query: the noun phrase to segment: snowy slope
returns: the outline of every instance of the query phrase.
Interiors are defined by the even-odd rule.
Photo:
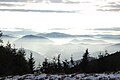
[[[19,75],[15,76],[13,76],[1,77],[0,79],[5,80],[120,80],[120,72],[115,72],[117,73],[113,73],[105,74],[107,73],[97,74],[78,74],[74,73],[76,74],[72,74],[66,75],[68,74],[60,75],[56,75],[58,74],[54,75],[42,74],[38,75],[28,74],[20,76]]]

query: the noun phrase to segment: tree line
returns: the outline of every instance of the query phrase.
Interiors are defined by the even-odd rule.
[[[29,59],[26,59],[25,56],[25,51],[22,47],[21,49],[12,48],[10,43],[8,42],[6,46],[0,45],[0,76],[12,75],[16,75],[31,74],[38,73],[55,74],[63,74],[80,73],[94,73],[111,72],[120,70],[120,52],[118,52],[111,54],[107,53],[107,51],[105,51],[105,54],[101,54],[101,52],[98,56],[98,58],[94,58],[90,59],[92,57],[90,57],[88,49],[86,49],[85,53],[83,55],[82,59],[77,61],[76,62],[73,58],[73,56],[71,56],[69,61],[66,59],[62,61],[61,62],[61,57],[60,53],[57,57],[53,57],[53,59],[51,61],[47,58],[45,58],[43,62],[37,67],[35,67],[35,61],[33,56],[31,52]],[[0,42],[2,42],[2,39],[0,39]],[[2,36],[2,32],[0,35],[1,36]]]
[[[32,56],[32,52],[30,55],[30,58],[27,60],[26,61],[25,54],[25,50],[23,49],[19,49],[11,48],[11,44],[8,43],[6,46],[1,45],[0,48],[0,74],[1,76],[8,75],[20,75],[30,73],[35,73],[33,72],[34,68],[33,70],[34,66],[34,64],[35,62]]]
[[[13,75],[19,75],[31,73],[35,73],[33,72],[34,68],[33,70],[34,66],[34,64],[35,62],[32,56],[32,52],[30,55],[30,58],[27,60],[25,57],[25,50],[21,48],[22,49],[18,49],[14,48],[16,47],[12,48],[10,43],[9,42],[5,45],[7,46],[3,46],[2,44],[0,46],[0,76]],[[3,42],[1,38],[0,41],[1,43]],[[0,33],[0,38],[2,35],[2,33]]]
[[[82,59],[78,61],[74,61],[72,55],[69,61],[68,60],[60,61],[60,53],[57,58],[54,57],[52,61],[48,61],[48,60],[46,57],[43,63],[42,64],[41,68],[39,68],[39,71],[43,72],[41,73],[51,74],[66,73],[64,74],[79,73],[99,73],[108,72],[112,72],[119,71],[120,69],[120,51],[118,51],[112,54],[107,53],[107,52],[106,50],[104,54],[99,53],[98,58],[94,58],[90,59],[91,57],[89,55],[88,48],[83,55]]]

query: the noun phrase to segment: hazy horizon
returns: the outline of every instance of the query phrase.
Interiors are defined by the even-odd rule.
[[[51,58],[52,57],[62,53],[62,59],[69,58],[73,54],[75,59],[80,59],[84,52],[88,47],[89,50],[91,55],[94,56],[98,55],[101,51],[103,54],[105,50],[107,50],[111,53],[119,50],[120,44],[120,1],[118,0],[0,0],[0,30],[2,30],[4,36],[2,37],[6,45],[7,41],[9,41],[13,44],[15,44],[17,48],[21,48],[22,47],[28,50],[30,50]],[[53,32],[58,32],[58,36],[57,34],[50,34]],[[37,35],[41,33],[42,37]],[[75,35],[82,35],[76,37]]]
[[[13,28],[19,28],[30,29],[34,31],[41,32],[59,32],[71,34],[108,34],[119,35],[120,33],[120,22],[119,24],[120,18],[119,9],[120,1],[118,0],[11,0],[0,0],[0,19],[1,25],[0,23],[0,28],[5,29],[16,30]]]

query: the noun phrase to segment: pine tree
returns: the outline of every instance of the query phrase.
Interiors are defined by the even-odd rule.
[[[35,63],[32,52],[30,55],[29,61],[30,73],[32,73],[33,75],[35,67]]]
[[[72,66],[74,66],[73,54],[72,56],[71,54],[71,60],[70,61]]]
[[[83,58],[80,64],[81,68],[82,68],[83,72],[87,72],[87,67],[89,60],[88,59],[89,55],[88,48],[84,54],[83,53]]]
[[[64,73],[69,73],[70,72],[69,67],[69,63],[67,59],[66,58],[63,62],[63,65]]]
[[[0,43],[3,43],[3,40],[0,38]],[[0,30],[0,37],[2,36],[2,32]]]
[[[25,54],[26,56],[24,48],[20,48],[22,49],[19,49],[17,54],[23,56],[25,59]]]
[[[6,45],[8,46],[3,47],[5,46],[0,46],[0,76],[15,75],[20,75],[29,73],[29,68],[28,63],[23,54],[21,50],[18,50],[14,48],[15,49],[11,48],[10,44],[11,46],[10,42],[9,44]]]
[[[52,72],[55,73],[57,72],[57,58],[55,57],[53,57],[53,61],[51,65],[53,67],[52,70],[53,68]]]
[[[46,73],[48,73],[48,64],[49,66],[48,59],[46,57],[44,61],[42,64],[41,72]]]
[[[41,73],[41,64],[39,63],[36,69],[36,73],[39,74]]]
[[[99,59],[104,57],[104,55],[100,52],[98,56]]]
[[[75,66],[73,58],[73,55],[71,55],[70,60],[70,73],[74,73],[75,71]]]
[[[108,56],[109,54],[107,50],[105,50],[105,56]]]
[[[58,66],[57,70],[58,69],[57,71],[60,72],[62,72],[61,68],[62,69],[61,61],[60,63],[60,57],[61,55],[59,53],[58,57],[57,61],[58,60],[57,64]]]

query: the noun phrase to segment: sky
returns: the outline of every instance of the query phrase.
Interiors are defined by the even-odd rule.
[[[0,28],[2,29],[11,30],[15,30],[15,28],[21,28],[30,29],[34,31],[41,32],[62,32],[72,34],[108,34],[119,35],[120,33],[120,9],[120,1],[118,0],[0,0]]]

